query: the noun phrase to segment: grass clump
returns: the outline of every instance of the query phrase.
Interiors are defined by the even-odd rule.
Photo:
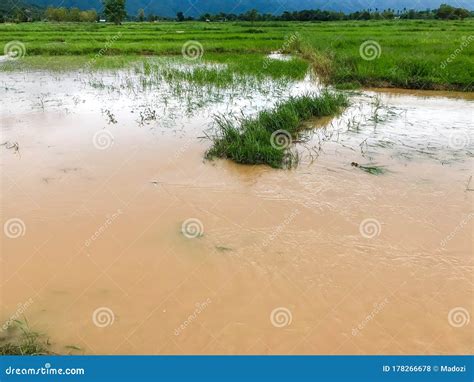
[[[24,321],[15,320],[12,326],[8,330],[10,335],[6,338],[0,338],[0,355],[47,355],[52,353],[48,349],[49,344],[47,340],[45,340],[41,334],[33,331],[29,326],[26,320]]]
[[[296,141],[303,128],[302,122],[314,117],[330,116],[336,114],[349,104],[347,98],[341,94],[334,94],[326,91],[319,95],[306,95],[298,97],[293,97],[276,105],[274,109],[260,112],[256,117],[238,120],[222,115],[216,117],[217,132],[214,136],[210,137],[213,141],[213,145],[206,154],[207,159],[217,158],[227,158],[241,164],[265,164],[274,168],[293,167],[297,162],[297,155],[291,151],[292,142]]]

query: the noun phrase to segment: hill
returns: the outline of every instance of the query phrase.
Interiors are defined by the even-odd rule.
[[[262,13],[280,14],[284,11],[291,11],[307,9],[317,9],[339,11],[349,13],[364,9],[385,9],[389,8],[402,10],[403,8],[420,10],[428,8],[432,9],[437,8],[447,0],[424,0],[415,2],[411,0],[307,0],[288,0],[284,1],[266,0],[194,0],[190,1],[184,0],[127,0],[127,10],[130,15],[136,15],[140,8],[144,9],[146,14],[153,14],[170,17],[174,17],[177,12],[184,12],[185,16],[197,17],[206,13],[216,14],[220,12],[241,14],[251,9],[255,9]],[[100,12],[103,3],[99,0],[30,0],[30,3],[45,7],[49,6],[60,7],[77,7],[81,9],[95,9]],[[470,0],[457,0],[455,6],[474,10],[474,2]]]

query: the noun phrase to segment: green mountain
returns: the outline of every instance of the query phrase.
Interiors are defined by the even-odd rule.
[[[291,11],[307,9],[317,9],[339,11],[349,13],[364,9],[385,9],[389,8],[403,10],[404,8],[422,10],[428,8],[433,9],[448,1],[444,0],[420,0],[416,1],[410,0],[127,0],[127,10],[130,15],[136,15],[140,8],[144,9],[146,14],[151,14],[170,17],[174,17],[177,12],[182,12],[187,16],[196,17],[206,13],[216,14],[220,12],[240,14],[252,9],[256,9],[261,13],[280,14],[284,11]],[[81,9],[95,9],[100,12],[103,3],[99,0],[29,0],[30,3],[44,7],[50,6],[59,7],[77,7]],[[453,6],[474,10],[474,0],[456,0]],[[17,0],[2,0],[7,6],[16,4]]]

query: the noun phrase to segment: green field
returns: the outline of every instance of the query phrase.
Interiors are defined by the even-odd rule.
[[[261,70],[265,55],[272,51],[279,50],[298,54],[311,64],[327,82],[343,87],[374,86],[474,91],[474,19],[461,21],[414,20],[325,22],[321,23],[286,22],[232,23],[173,22],[151,23],[127,23],[121,26],[106,24],[40,23],[0,24],[0,48],[11,41],[20,41],[26,46],[26,56],[21,61],[27,65],[59,67],[83,63],[101,52],[98,62],[103,61],[103,56],[116,56],[121,64],[140,55],[181,55],[183,45],[189,40],[198,41],[203,47],[203,60],[234,63],[235,68]],[[360,47],[365,41],[370,41],[369,46],[375,47],[375,59],[367,60],[361,56]],[[44,60],[43,56],[84,56],[80,58],[59,58]],[[451,56],[451,62],[445,61]],[[244,59],[244,66],[239,65]]]

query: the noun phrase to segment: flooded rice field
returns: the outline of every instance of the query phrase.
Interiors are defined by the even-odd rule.
[[[110,72],[75,72],[17,71],[0,73],[1,177],[2,234],[0,336],[6,338],[11,320],[26,317],[31,327],[47,335],[56,353],[117,354],[465,354],[473,352],[472,316],[473,312],[473,208],[474,94],[377,90],[350,93],[351,106],[338,117],[309,121],[307,134],[291,148],[299,153],[299,164],[295,169],[277,170],[264,166],[243,166],[225,160],[205,161],[214,114],[251,115],[293,95],[321,91],[317,81],[310,75],[302,81],[238,78],[226,83],[201,83],[182,65],[162,64],[150,69],[147,65]],[[218,64],[202,70],[220,72]]]

